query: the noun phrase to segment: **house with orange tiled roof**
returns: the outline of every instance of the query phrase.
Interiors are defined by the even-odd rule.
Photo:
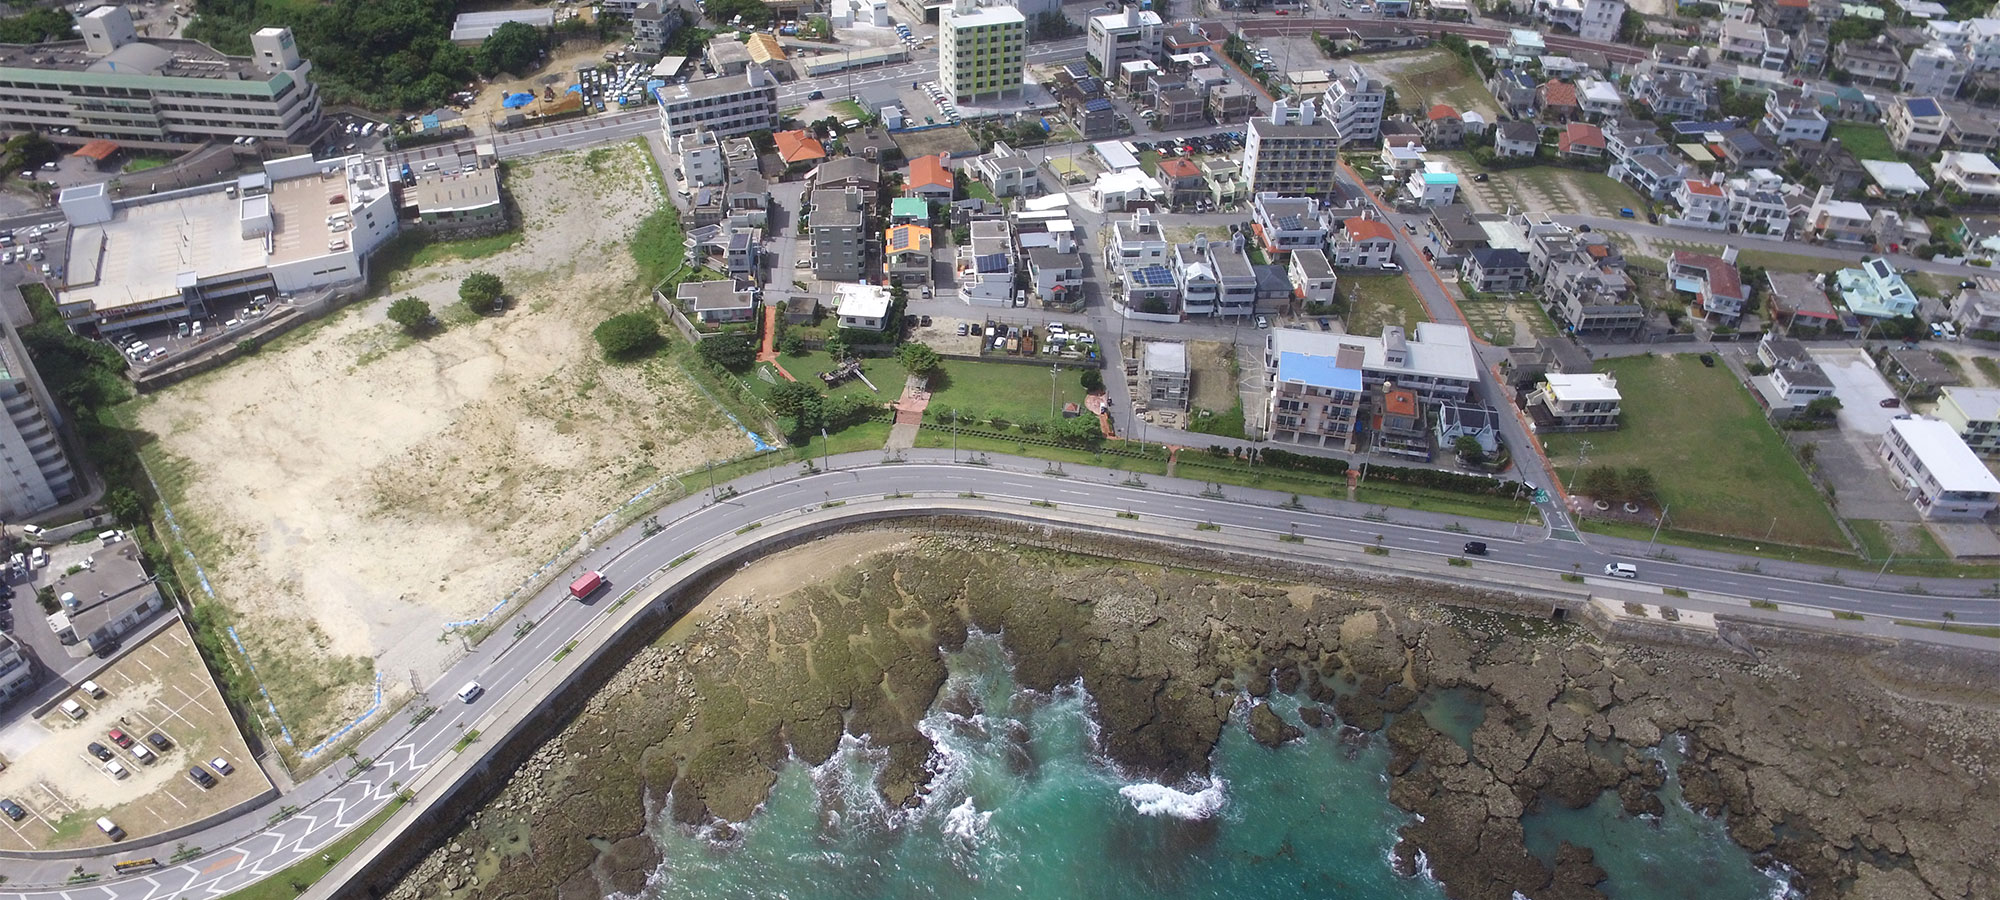
[[[777,132],[773,136],[778,156],[788,169],[794,167],[810,167],[826,159],[827,155],[821,142],[808,130],[797,130]]]
[[[1376,269],[1394,261],[1396,239],[1393,229],[1386,223],[1367,214],[1340,220],[1341,229],[1332,236],[1328,259],[1337,267]]]
[[[931,279],[933,240],[932,230],[927,226],[906,224],[889,228],[884,239],[885,273],[890,284],[926,283]]]
[[[1728,214],[1728,197],[1723,184],[1713,179],[1690,178],[1682,182],[1674,192],[1673,199],[1680,208],[1676,223],[1692,227],[1709,228],[1719,230],[1725,227]]]
[[[1604,134],[1598,125],[1578,122],[1572,122],[1566,125],[1558,140],[1558,151],[1561,156],[1579,158],[1600,158],[1604,156],[1606,145]]]
[[[910,197],[920,197],[932,202],[949,203],[954,197],[954,176],[945,164],[948,157],[944,154],[920,156],[911,160],[904,184],[904,195]]]
[[[1464,141],[1464,121],[1459,112],[1451,106],[1444,104],[1437,104],[1430,107],[1421,126],[1425,141],[1425,147],[1439,149],[1459,146]]]
[[[1168,207],[1178,209],[1191,207],[1208,197],[1209,192],[1205,174],[1199,164],[1187,157],[1168,157],[1160,161],[1157,170],[1157,179],[1166,192]]]
[[[1706,318],[1732,327],[1740,317],[1748,297],[1735,263],[1737,249],[1729,246],[1722,257],[1676,250],[1670,261],[1669,276],[1676,290],[1694,295],[1693,310]]]
[[[1567,122],[1577,117],[1581,112],[1577,91],[1574,85],[1564,82],[1552,80],[1541,85],[1537,91],[1541,118],[1547,121],[1558,122]]]
[[[1432,457],[1425,415],[1415,391],[1384,382],[1378,386],[1370,424],[1373,451],[1427,461]]]

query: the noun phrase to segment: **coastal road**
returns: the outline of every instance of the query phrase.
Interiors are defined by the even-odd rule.
[[[661,509],[655,534],[635,524],[559,575],[409,706],[361,741],[358,753],[375,764],[359,773],[340,760],[269,805],[175,842],[207,849],[194,859],[137,877],[111,880],[110,862],[152,856],[167,860],[174,848],[133,842],[95,859],[7,860],[5,898],[135,900],[218,897],[316,852],[387,805],[396,789],[455,752],[466,731],[496,704],[537,704],[515,690],[609,610],[615,598],[680,558],[735,536],[740,529],[834,503],[856,513],[890,495],[956,498],[967,492],[1010,507],[1009,514],[1072,524],[1081,515],[1114,524],[1113,511],[1134,513],[1149,532],[1192,533],[1195,523],[1212,523],[1226,533],[1297,534],[1310,546],[1387,547],[1384,563],[1457,555],[1466,539],[1484,540],[1492,554],[1477,565],[1503,565],[1518,574],[1585,574],[1608,587],[1673,588],[1771,600],[1789,607],[1852,610],[1872,618],[1941,619],[1948,609],[1964,624],[2000,624],[2000,601],[1979,595],[1985,583],[1888,577],[1676,548],[1677,558],[1652,558],[1642,542],[1597,537],[1591,546],[1542,539],[1539,528],[1309,498],[1290,509],[1290,494],[1078,466],[1056,475],[1043,461],[996,456],[977,461],[942,450],[911,450],[900,463],[885,463],[879,451],[833,457],[831,471],[805,475],[789,464],[737,479],[719,504],[698,493]],[[571,577],[587,568],[602,571],[613,586],[586,604],[566,599],[564,589]],[[1641,577],[1634,583],[1594,577],[1608,561],[1636,561]],[[83,890],[61,886],[79,862],[105,878]],[[487,691],[469,705],[452,695],[473,679]],[[268,824],[285,806],[299,809],[276,825]],[[461,752],[480,753],[480,744],[472,741]]]

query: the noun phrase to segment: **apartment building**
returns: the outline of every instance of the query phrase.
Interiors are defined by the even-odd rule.
[[[862,192],[857,188],[849,187],[843,190],[816,190],[811,193],[810,229],[813,274],[818,279],[837,282],[855,282],[863,279],[867,250],[865,234],[867,214]]]
[[[1820,109],[1817,101],[1806,99],[1796,90],[1775,91],[1767,97],[1764,116],[1757,123],[1756,131],[1782,146],[1801,141],[1824,141],[1831,123]]]
[[[1337,275],[1324,251],[1317,249],[1299,249],[1291,252],[1288,267],[1288,273],[1294,288],[1294,296],[1302,309],[1309,305],[1331,304],[1337,297]]]
[[[188,144],[212,140],[228,142],[244,137],[281,144],[309,144],[321,123],[320,96],[310,79],[312,65],[300,57],[291,31],[283,28],[262,28],[251,35],[251,57],[227,56],[195,40],[139,39],[130,13],[122,6],[99,6],[77,20],[82,39],[29,45],[0,45],[0,132],[37,131],[49,136],[66,126],[75,132],[56,139],[79,144],[92,139],[109,139],[129,149],[185,150]]]
[[[1834,66],[1849,74],[1854,82],[1865,85],[1883,87],[1900,87],[1904,79],[1904,64],[1900,55],[1879,38],[1874,41],[1846,40],[1835,46],[1833,57]]]
[[[1944,420],[1900,415],[1892,420],[1878,451],[1891,470],[1891,476],[1924,519],[1981,520],[2000,506],[2000,483],[1954,429],[1953,425]]]
[[[11,634],[0,634],[0,703],[5,703],[29,691],[35,684],[34,667],[28,657],[23,654],[19,643]]]
[[[1919,299],[1892,264],[1882,257],[1867,258],[1859,268],[1844,268],[1835,272],[1834,279],[1836,290],[1849,311],[1856,315],[1888,320],[1917,312]]]
[[[1162,55],[1162,41],[1167,29],[1158,13],[1132,5],[1123,12],[1091,16],[1087,27],[1086,50],[1088,58],[1097,65],[1097,71],[1109,76],[1119,71],[1121,64],[1134,60],[1156,60]]]
[[[1341,219],[1341,228],[1331,236],[1328,257],[1334,266],[1346,268],[1377,269],[1395,261],[1396,238],[1392,227],[1379,219],[1364,215]]]
[[[1267,411],[1272,440],[1323,447],[1351,445],[1362,417],[1360,410],[1364,389],[1363,367],[1367,348],[1361,343],[1332,341],[1296,342],[1285,339],[1300,332],[1274,332],[1266,341],[1266,367],[1270,386]],[[1298,342],[1297,349],[1286,345]]]
[[[1806,229],[1809,234],[1822,240],[1839,243],[1860,243],[1867,240],[1871,227],[1871,214],[1867,206],[1856,201],[1835,199],[1831,186],[1821,186],[1807,212]]]
[[[1339,164],[1340,132],[1321,117],[1315,105],[1309,100],[1295,104],[1283,99],[1275,101],[1269,114],[1250,120],[1244,150],[1243,175],[1251,192],[1301,196],[1332,193]]]
[[[1550,25],[1565,27],[1583,39],[1595,41],[1614,41],[1618,39],[1626,5],[1622,0],[1538,0],[1535,6],[1536,16]]]
[[[932,263],[932,231],[925,225],[903,224],[890,227],[885,236],[884,250],[886,275],[890,284],[921,284],[930,282]]]
[[[672,145],[681,159],[681,167],[686,183],[695,187],[718,185],[724,183],[726,170],[723,154],[718,137],[712,132],[699,128],[674,140]]]
[[[1414,391],[1424,405],[1466,402],[1481,373],[1469,331],[1462,326],[1420,322],[1413,336],[1398,326],[1386,326],[1379,337],[1278,328],[1265,335],[1266,387],[1274,388],[1283,378],[1278,374],[1284,353],[1293,353],[1337,362],[1337,367],[1359,370],[1362,391],[1380,391],[1385,384]]]
[[[962,301],[975,306],[1010,306],[1015,289],[1014,242],[1010,227],[1005,220],[978,220],[970,223],[970,243],[959,248],[958,267],[959,294]]]
[[[1890,103],[1886,111],[1885,122],[1891,143],[1898,152],[1925,156],[1939,149],[1945,135],[1947,117],[1938,101],[1933,96],[1904,97]]]
[[[1614,375],[1607,373],[1548,373],[1528,397],[1526,408],[1534,422],[1536,433],[1554,433],[1615,430],[1618,426],[1622,398]]]
[[[1313,200],[1299,197],[1287,197],[1274,193],[1264,192],[1256,195],[1252,202],[1252,226],[1266,252],[1272,254],[1287,253],[1301,249],[1324,249],[1330,228],[1330,219]]]
[[[78,491],[77,477],[64,451],[47,392],[38,375],[28,364],[28,358],[13,328],[0,327],[5,333],[0,345],[0,406],[6,413],[0,417],[0,517],[8,521],[22,521],[74,497]]]
[[[1938,162],[1932,165],[1932,171],[1939,181],[1976,200],[1989,201],[2000,196],[2000,168],[1985,153],[1943,151]]]
[[[1935,43],[1914,49],[1905,61],[1903,90],[1916,95],[1944,98],[1955,97],[1972,69],[1970,59],[1944,46]]]
[[[1002,142],[995,142],[989,152],[975,159],[972,165],[974,171],[996,197],[1036,196],[1042,193],[1038,167],[1032,158]]]
[[[1148,407],[1181,410],[1186,410],[1190,397],[1190,375],[1185,344],[1178,341],[1152,340],[1142,342],[1139,355],[1137,377],[1144,389]]]
[[[1632,300],[1632,285],[1628,276],[1614,268],[1569,261],[1556,264],[1544,285],[1544,295],[1550,317],[1565,334],[1610,339],[1636,339],[1644,332],[1646,315],[1642,306]]]
[[[1761,168],[1725,181],[1725,220],[1730,230],[1742,233],[1788,236],[1791,228],[1791,217],[1784,194],[1785,182],[1777,173]]]
[[[660,55],[669,41],[681,25],[680,10],[672,7],[662,8],[661,4],[649,2],[636,5],[630,16],[636,53],[644,55]]]
[[[1935,417],[1951,426],[1974,453],[1984,456],[2000,456],[2000,389],[1949,386],[1942,388],[1933,412]]]
[[[976,6],[972,0],[956,0],[955,4],[941,13],[939,29],[939,82],[946,95],[961,103],[1021,96],[1027,31],[1025,16],[1016,7],[1003,5],[986,7]]]
[[[1383,111],[1386,101],[1386,86],[1381,80],[1372,76],[1360,64],[1351,62],[1330,72],[1335,76],[1322,96],[1325,115],[1335,129],[1338,141],[1343,145],[1355,143],[1372,143],[1380,139]]]
[[[685,84],[661,86],[654,91],[665,137],[671,140],[700,129],[710,130],[718,137],[728,137],[775,129],[777,123],[776,82],[761,67],[752,66],[741,75],[692,81]]]

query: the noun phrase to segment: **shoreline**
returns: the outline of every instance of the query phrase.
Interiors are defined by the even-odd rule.
[[[747,814],[769,791],[775,759],[824,760],[834,750],[826,739],[857,728],[885,736],[895,761],[885,784],[892,804],[914,798],[929,742],[912,727],[943,681],[919,657],[962,645],[966,628],[997,625],[1028,687],[1053,687],[1064,671],[1082,679],[1098,701],[1112,757],[1165,782],[1204,769],[1232,701],[1214,695],[1239,683],[1252,696],[1302,692],[1346,724],[1385,733],[1404,772],[1393,772],[1396,804],[1425,818],[1407,834],[1457,896],[1509,896],[1512,888],[1548,885],[1559,875],[1517,853],[1480,861],[1453,851],[1466,837],[1496,837],[1518,849],[1519,815],[1546,801],[1568,806],[1607,790],[1637,794],[1656,775],[1634,760],[1614,767],[1581,751],[1593,739],[1646,748],[1672,732],[1653,719],[1686,724],[1698,771],[1682,767],[1690,805],[1723,813],[1738,844],[1781,861],[1798,854],[1806,881],[1867,877],[1857,856],[1910,854],[1917,841],[1841,836],[1828,841],[1766,839],[1772,823],[1754,812],[1749,762],[1710,709],[1692,717],[1659,694],[1618,695],[1618,681],[1659,677],[1663,664],[1701,663],[1751,686],[1774,674],[1719,639],[1698,651],[1600,636],[1571,624],[1544,626],[1520,613],[1549,604],[1514,593],[1243,559],[1065,531],[950,519],[917,522],[914,527],[950,525],[921,543],[959,568],[957,582],[871,555],[829,585],[859,597],[872,574],[887,576],[904,605],[860,624],[920,638],[874,662],[896,686],[893,716],[849,696],[829,724],[823,708],[794,719],[776,717],[762,736],[666,754],[660,743],[702,737],[708,696],[658,736],[626,735],[643,746],[626,798],[672,796],[676,821]],[[619,683],[636,670],[674,683],[661,699],[688,705],[701,667],[715,665],[733,624],[752,614],[734,609],[697,624],[675,626],[627,664],[562,731],[550,737],[460,836],[481,837],[510,815],[538,837],[563,845],[559,815],[540,815],[524,782],[560,782],[596,806],[618,806],[621,798],[590,792],[574,741],[639,687]],[[1991,734],[1993,696],[1978,688],[1958,654],[1865,641],[1746,627],[1755,654],[1838,653],[1907,685],[1949,668],[1962,686],[1955,700]],[[1489,691],[1515,718],[1533,715],[1534,704],[1593,707],[1570,715],[1555,709],[1541,726],[1557,747],[1541,759],[1506,728],[1482,726],[1477,759],[1406,712],[1429,690]],[[613,849],[573,847],[565,876],[584,875],[596,888],[630,890],[643,886],[644,853],[629,843],[651,818],[622,811],[593,817],[585,831]],[[1036,578],[1083,568],[1127,591],[1056,579],[1057,598],[1003,598],[973,577],[1002,555]],[[1565,670],[1553,681],[1509,671],[1524,646]],[[1181,599],[1203,596],[1226,635],[1205,634],[1207,619],[1176,621]],[[483,839],[492,876],[521,873],[498,843]],[[1103,683],[1137,677],[1162,690],[1139,698]],[[1472,795],[1438,777],[1447,770],[1487,785]],[[811,643],[802,631],[772,645],[784,657]],[[754,696],[724,696],[725,710],[757,713]],[[394,895],[433,896],[415,891],[435,852]],[[1061,640],[1065,629],[1091,639],[1088,653]],[[1849,847],[1815,867],[1819,845]],[[1885,692],[1878,703],[1934,704]],[[1010,621],[1016,603],[1036,604],[1025,621]],[[1991,792],[1974,789],[1960,797],[1991,805]],[[767,620],[763,635],[784,635],[785,622]],[[1496,680],[1472,665],[1475,658],[1506,675]],[[1170,637],[1199,643],[1195,651],[1177,649]],[[1758,784],[1777,803],[1788,798],[1768,784]],[[1507,873],[1483,881],[1468,868]],[[1713,701],[1697,683],[1676,686]],[[733,781],[719,774],[732,769],[754,776]],[[1574,778],[1574,791],[1548,789]],[[1991,758],[1990,743],[1968,748]],[[1149,665],[1169,657],[1177,670]],[[1136,652],[1144,642],[1161,660]]]

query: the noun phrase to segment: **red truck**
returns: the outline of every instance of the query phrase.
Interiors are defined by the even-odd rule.
[[[599,571],[590,571],[585,573],[572,582],[569,588],[569,592],[573,599],[582,600],[608,584]]]

